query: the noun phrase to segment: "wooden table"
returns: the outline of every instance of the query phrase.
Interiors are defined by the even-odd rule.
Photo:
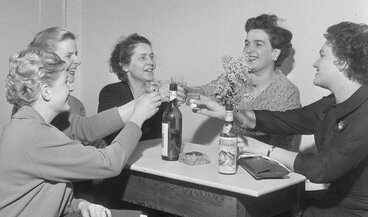
[[[165,161],[161,160],[161,139],[142,141],[129,160],[126,167],[123,172],[123,178],[122,183],[123,190],[121,198],[122,200],[171,213],[181,216],[215,217],[220,216],[228,217],[239,216],[252,216],[256,217],[271,216],[300,206],[303,197],[305,177],[293,172],[283,179],[256,180],[243,169],[239,167],[236,175],[227,175],[219,174],[217,170],[218,152],[217,147],[207,146],[189,143],[184,143],[183,148],[183,152],[196,151],[204,153],[210,156],[211,164],[193,166],[184,164],[177,161]]]

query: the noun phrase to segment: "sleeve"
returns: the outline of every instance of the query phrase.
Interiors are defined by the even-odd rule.
[[[299,91],[297,87],[293,86],[294,87],[289,89],[291,90],[285,92],[287,93],[286,97],[283,97],[283,101],[279,104],[283,105],[282,109],[280,109],[280,111],[284,111],[293,109],[300,108],[301,106],[300,99],[300,95]]]
[[[365,130],[368,124],[368,113],[363,114],[359,114],[347,124],[345,128],[340,133],[338,130],[332,129],[334,138],[330,139],[325,139],[321,141],[320,147],[318,154],[299,153],[296,158],[294,164],[294,169],[295,171],[304,175],[313,182],[318,183],[328,183],[336,180],[337,179],[350,172],[357,173],[352,169],[358,168],[368,155],[368,148],[367,143],[368,139],[368,135]],[[355,174],[354,177],[359,174]]]
[[[124,128],[115,139],[111,145],[102,149],[98,149],[92,146],[86,146],[75,140],[71,140],[54,128],[39,142],[39,146],[26,155],[30,163],[35,169],[36,173],[40,178],[51,181],[60,182],[66,182],[106,178],[115,176],[119,174],[138,143],[141,136],[141,130],[139,126],[132,122],[128,122]]]
[[[327,98],[323,98],[323,99],[302,108],[284,111],[254,110],[256,119],[256,125],[254,129],[255,130],[270,134],[294,135],[301,134],[313,134],[315,125],[317,124],[320,119],[319,113],[322,113],[325,107],[328,100]],[[235,111],[234,119],[234,123],[242,128],[246,128],[245,123],[247,122],[245,110],[240,109]]]
[[[100,113],[109,109],[123,105],[123,95],[119,98],[114,90],[112,86],[108,85],[103,88],[100,92],[99,97],[98,109],[98,113]],[[109,145],[118,134],[120,132],[116,131],[109,134],[105,136],[104,137],[103,139],[106,145]]]
[[[101,139],[108,135],[121,129],[124,125],[117,108],[113,108],[100,113],[96,114],[90,117],[83,117],[79,115],[73,114],[69,114],[69,119],[70,126],[68,130],[64,130],[64,132],[68,137],[72,139],[79,140],[86,143],[90,143],[98,139]]]

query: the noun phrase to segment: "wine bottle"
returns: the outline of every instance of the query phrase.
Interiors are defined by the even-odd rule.
[[[233,108],[232,104],[228,101],[226,101],[225,108],[225,118],[224,122],[223,129],[219,137],[219,148],[218,165],[218,169],[219,173],[228,174],[236,174],[237,150],[237,135],[233,127]]]
[[[163,114],[162,119],[162,144],[161,151],[162,149],[161,157],[163,160],[174,161],[178,160],[181,149],[182,139],[182,115],[178,107],[177,102],[177,84],[173,83],[170,86],[170,101],[167,106]]]

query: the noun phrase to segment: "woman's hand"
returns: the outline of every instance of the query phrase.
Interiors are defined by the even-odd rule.
[[[82,217],[112,217],[111,211],[108,209],[98,204],[94,204],[84,200],[78,204],[78,209]]]
[[[202,95],[201,94],[200,99],[192,99],[191,101],[193,104],[197,104],[197,108],[195,108],[194,107],[193,112],[205,115],[211,117],[217,118],[221,120],[224,120],[225,114],[225,107],[221,105],[215,101],[205,96]]]
[[[131,121],[135,122],[138,126],[142,126],[143,122],[154,115],[159,109],[159,107],[161,104],[161,99],[160,95],[156,92],[151,92],[153,93],[145,94],[136,99],[133,115],[131,116],[130,121]]]
[[[169,102],[169,98],[170,94],[169,87],[170,83],[169,81],[167,82],[162,81],[159,85],[158,91],[160,95],[161,99],[161,102]]]
[[[170,83],[168,81],[167,83],[163,83],[159,85],[159,87],[158,91],[161,97],[161,101],[164,102],[169,102],[170,100],[170,92],[169,87]],[[177,99],[179,103],[179,105],[185,103],[186,96],[186,92],[184,88],[182,86],[178,85],[177,86]]]

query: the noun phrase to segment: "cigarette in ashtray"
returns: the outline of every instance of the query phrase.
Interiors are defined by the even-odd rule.
[[[191,151],[193,152],[181,153],[179,155],[179,162],[184,163],[190,165],[195,165],[208,164],[210,163],[210,159],[208,155],[207,154],[196,151]]]

